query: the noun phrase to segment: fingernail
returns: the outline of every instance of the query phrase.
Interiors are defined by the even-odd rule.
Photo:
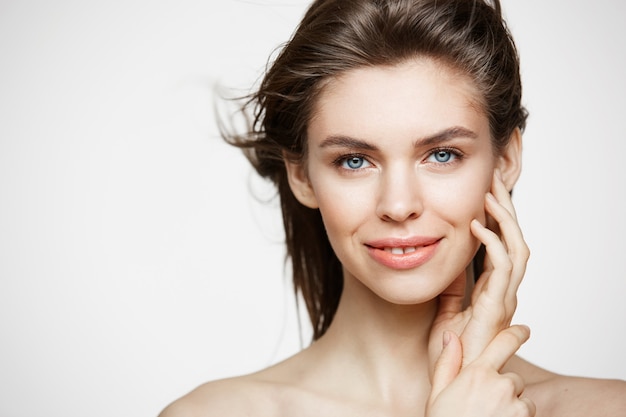
[[[451,336],[449,331],[444,331],[443,336],[443,347],[445,348],[449,343],[451,339]]]
[[[486,195],[488,199],[492,201],[497,203],[497,200],[494,195],[490,192],[489,191]]]

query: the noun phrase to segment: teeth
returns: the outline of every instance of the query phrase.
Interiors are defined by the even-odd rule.
[[[393,254],[398,255],[414,252],[416,251],[416,247],[409,247],[403,248],[395,247],[393,248],[386,248],[384,249],[385,251]]]

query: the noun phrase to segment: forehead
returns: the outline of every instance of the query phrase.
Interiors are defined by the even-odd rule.
[[[481,96],[473,81],[467,76],[438,61],[428,58],[418,58],[390,66],[379,66],[363,67],[347,71],[326,81],[319,94],[309,124],[309,137],[322,133],[333,134],[358,134],[363,137],[388,133],[401,133],[406,130],[413,134],[428,134],[453,125],[470,125],[475,129],[489,125],[483,108]]]

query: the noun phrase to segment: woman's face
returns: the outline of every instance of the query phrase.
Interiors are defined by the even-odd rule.
[[[394,66],[362,68],[350,71],[330,81],[322,90],[308,129],[308,152],[306,164],[290,168],[291,185],[297,198],[306,205],[319,208],[331,243],[344,268],[345,280],[356,280],[387,301],[399,304],[415,304],[433,299],[464,271],[479,246],[470,231],[470,222],[475,218],[485,223],[484,198],[489,190],[498,159],[492,150],[488,120],[478,104],[478,94],[470,80],[429,59],[417,59]]]

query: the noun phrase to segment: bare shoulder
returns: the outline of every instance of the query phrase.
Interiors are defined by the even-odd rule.
[[[198,387],[170,404],[157,417],[223,417],[256,416],[260,417],[277,415],[277,391],[272,384],[251,376],[242,376],[209,382]]]
[[[242,416],[267,417],[278,417],[298,415],[303,415],[302,410],[314,409],[319,403],[320,396],[303,386],[302,382],[306,361],[302,361],[304,350],[293,356],[269,367],[250,374],[208,382],[196,388],[167,406],[158,417],[238,417]]]
[[[533,400],[537,406],[537,417],[609,417],[626,416],[626,381],[610,379],[600,379],[559,375],[545,370],[522,360],[518,360],[514,371],[520,374],[526,380],[527,386],[524,394]]]
[[[529,389],[537,393],[537,398],[542,399],[541,404],[544,411],[541,415],[556,417],[562,416],[573,417],[613,417],[626,415],[626,381],[618,380],[587,378],[557,375],[547,380],[533,385]]]

